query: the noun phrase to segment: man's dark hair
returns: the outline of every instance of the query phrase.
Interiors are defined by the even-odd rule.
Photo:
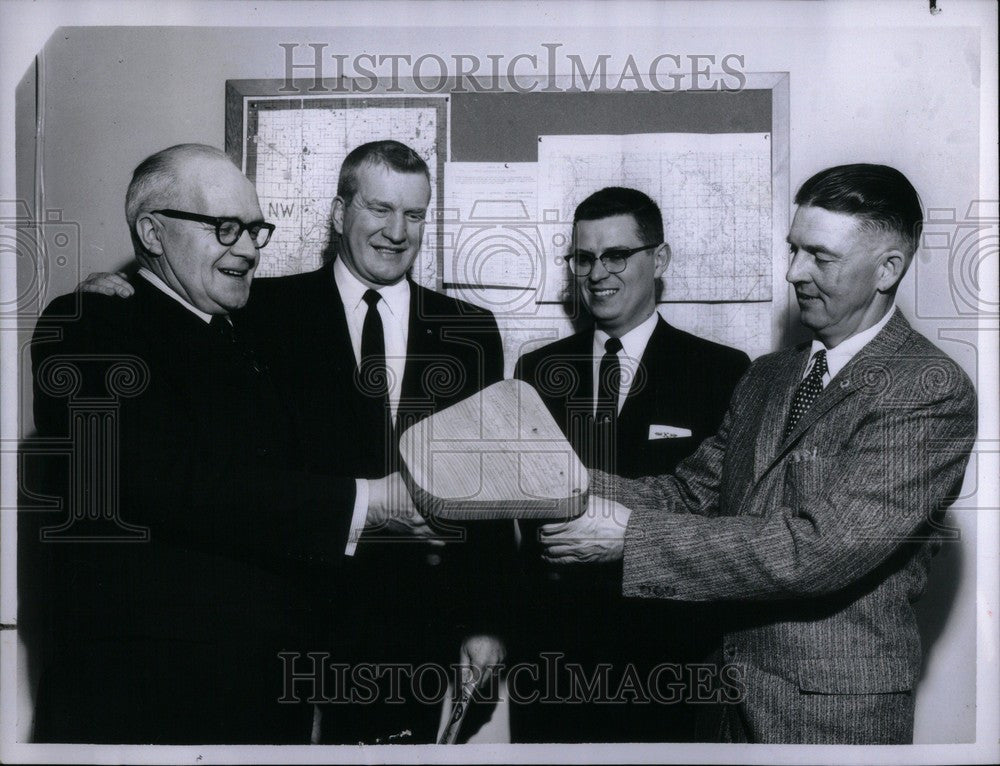
[[[343,199],[345,204],[349,204],[358,188],[357,172],[363,164],[382,165],[394,171],[402,173],[422,173],[430,181],[430,173],[427,163],[412,149],[403,143],[393,140],[381,140],[363,144],[352,150],[345,159],[341,167],[338,180],[337,195]]]
[[[638,190],[620,187],[606,187],[592,194],[579,204],[574,213],[574,227],[580,221],[593,221],[619,215],[631,215],[636,223],[637,233],[644,243],[658,243],[664,241],[664,231],[662,215],[658,206],[650,197]]]
[[[906,257],[912,256],[918,247],[921,236],[923,216],[919,196],[909,180],[899,171],[889,166],[860,163],[829,168],[814,175],[802,185],[795,197],[795,205],[812,206],[857,217],[868,230],[895,234],[903,243]]]

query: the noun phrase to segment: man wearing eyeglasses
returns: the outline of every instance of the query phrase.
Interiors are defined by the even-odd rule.
[[[631,188],[609,187],[591,194],[575,210],[573,248],[567,262],[584,306],[594,321],[592,327],[522,356],[514,374],[534,386],[587,467],[631,478],[668,472],[718,427],[736,382],[750,364],[746,354],[673,328],[656,312],[657,288],[670,260],[660,209],[647,195]],[[635,694],[627,691],[633,667],[643,688],[647,683],[649,669],[658,663],[693,660],[710,650],[708,634],[695,629],[701,617],[691,609],[625,606],[620,597],[621,566],[549,570],[538,563],[538,527],[522,528],[536,614],[530,657],[538,663],[540,651],[565,652],[565,663],[580,662],[584,674],[603,682],[607,692],[584,704],[573,700],[532,706],[530,713],[515,716],[514,737],[524,741],[661,741],[688,737],[681,695],[669,704],[661,704],[644,689]],[[688,683],[684,667],[660,674],[660,699],[671,683],[675,689]],[[573,680],[563,675],[562,689],[573,689]],[[601,676],[602,663],[611,663],[607,676]]]
[[[188,143],[157,152],[137,166],[126,197],[126,216],[140,266],[129,301],[87,292],[56,298],[39,320],[32,346],[36,427],[41,438],[72,441],[72,469],[50,465],[51,494],[64,498],[60,512],[32,514],[39,528],[23,539],[51,558],[52,584],[41,592],[52,611],[52,651],[38,685],[34,737],[35,741],[162,744],[309,743],[313,714],[310,705],[282,704],[284,672],[277,653],[315,649],[313,616],[331,611],[331,588],[347,549],[356,482],[307,470],[285,403],[238,312],[247,301],[255,268],[274,227],[263,220],[255,188],[220,150]],[[369,496],[376,505],[388,482],[372,481]]]
[[[733,743],[899,745],[913,742],[915,693],[924,657],[914,606],[927,585],[932,559],[947,535],[943,515],[958,496],[976,435],[976,390],[961,367],[910,325],[894,299],[921,241],[924,213],[917,191],[903,173],[889,166],[859,163],[826,168],[807,179],[795,195],[796,209],[788,235],[789,263],[785,278],[795,291],[801,322],[813,339],[758,358],[737,385],[721,427],[671,474],[634,481],[593,472],[587,514],[545,530],[545,560],[555,563],[624,561],[623,595],[638,599],[702,602],[716,607],[724,637],[707,680],[718,704],[701,707],[701,730],[706,739]]]
[[[444,669],[461,662],[472,677],[484,683],[505,654],[496,627],[508,589],[514,544],[513,526],[495,521],[433,529],[417,512],[399,475],[398,437],[407,426],[503,378],[501,340],[493,314],[418,285],[407,277],[421,246],[431,191],[428,164],[408,146],[390,139],[356,146],[343,162],[331,216],[331,241],[337,257],[317,271],[257,281],[245,309],[236,318],[242,334],[250,334],[284,403],[289,425],[309,471],[353,477],[342,495],[350,528],[337,580],[319,583],[331,597],[324,633],[309,649],[330,653],[330,663],[348,666],[351,677],[337,687],[334,673],[329,673],[331,705],[324,706],[312,735],[325,744],[433,743],[442,699],[400,679],[400,668],[410,673],[431,662]],[[308,693],[313,678],[327,680],[323,665],[302,654],[285,659],[288,676],[307,676],[291,685]],[[94,274],[80,289],[127,299],[134,289],[118,275]],[[212,226],[215,220],[168,208],[151,215]],[[370,670],[369,677],[355,681],[359,671]],[[225,226],[218,235],[232,236]]]

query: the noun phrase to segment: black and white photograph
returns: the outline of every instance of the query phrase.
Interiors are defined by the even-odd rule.
[[[998,186],[998,5],[986,0],[615,0],[468,1],[0,0],[0,349],[2,353],[0,539],[0,761],[7,763],[994,763],[1000,760],[1000,372],[1000,190]]]

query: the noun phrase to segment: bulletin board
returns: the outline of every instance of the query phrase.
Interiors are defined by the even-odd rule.
[[[649,193],[660,205],[673,255],[660,295],[661,312],[680,326],[752,352],[766,352],[779,335],[788,304],[784,276],[789,207],[788,73],[747,74],[742,90],[610,91],[555,90],[527,92],[526,82],[500,92],[476,92],[447,86],[430,95],[403,81],[395,82],[394,92],[309,94],[312,80],[292,84],[298,93],[289,93],[285,80],[231,80],[226,82],[226,150],[256,185],[266,218],[279,226],[257,273],[262,276],[311,271],[329,257],[329,212],[342,159],[350,149],[370,139],[395,138],[413,147],[428,163],[432,173],[432,198],[422,251],[410,276],[419,283],[489,307],[500,317],[505,314],[553,315],[545,306],[566,307],[571,289],[563,257],[568,249],[573,209],[587,195],[605,186],[630,186]]]

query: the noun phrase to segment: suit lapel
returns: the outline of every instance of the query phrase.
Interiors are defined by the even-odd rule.
[[[780,441],[795,390],[801,380],[808,357],[808,348],[803,351],[798,364],[788,366],[798,371],[790,386],[785,382],[784,396],[771,398],[757,442],[755,479],[759,480],[818,420],[863,386],[884,379],[890,366],[885,359],[894,355],[910,333],[909,325],[898,310],[884,329],[864,347],[853,358],[830,382],[784,441]],[[775,405],[780,401],[781,410]]]
[[[674,354],[674,344],[669,341],[670,328],[662,317],[658,317],[654,330],[647,343],[619,415],[620,433],[626,424],[631,425],[633,418],[642,419],[642,413],[650,413],[653,409],[651,402],[657,399],[657,389],[663,383],[668,391],[672,371],[677,370],[677,361]]]
[[[410,293],[406,355],[401,392],[401,401],[418,401],[427,395],[421,383],[427,362],[440,350],[439,327],[438,323],[429,321],[430,314],[425,305],[426,298],[422,287],[410,280]]]
[[[134,279],[132,283],[136,293],[136,299],[147,318],[142,324],[142,328],[156,334],[160,340],[151,348],[178,349],[185,349],[189,355],[201,356],[218,354],[221,349],[225,349],[225,344],[218,343],[218,337],[213,329],[201,318],[140,276]]]
[[[760,426],[757,435],[755,447],[754,475],[756,482],[773,463],[778,453],[782,435],[795,391],[800,382],[809,357],[809,346],[794,352],[778,379],[774,381],[766,398]]]
[[[342,366],[352,371],[356,366],[343,300],[335,281],[331,262],[320,273],[322,280],[320,287],[317,305],[322,307],[323,314],[318,325],[322,334],[322,342],[327,347],[319,349],[320,353],[329,355],[335,359],[338,366]]]
[[[314,303],[312,327],[308,328],[309,337],[301,339],[309,346],[304,356],[315,359],[316,366],[311,373],[314,381],[325,386],[329,382],[336,382],[332,389],[345,399],[338,404],[349,412],[349,416],[360,428],[369,421],[371,400],[359,390],[356,378],[357,367],[343,300],[335,281],[331,262],[318,273],[319,280],[313,283],[314,293],[302,295],[300,300]]]
[[[686,373],[685,366],[694,363],[681,353],[676,330],[659,316],[656,325],[643,352],[619,416],[619,443],[629,450],[643,450],[649,442],[649,429],[652,424],[677,425],[684,421],[683,412],[685,396],[681,392],[686,390],[687,384],[682,380]]]
[[[588,449],[592,439],[593,415],[593,329],[578,332],[563,341],[559,352],[542,358],[535,371],[536,378],[535,385],[554,419],[578,452]]]
[[[909,330],[908,324],[897,309],[897,313],[881,332],[857,353],[854,357],[826,387],[813,405],[802,417],[789,436],[787,443],[792,444],[821,417],[850,394],[862,387],[886,379],[891,364],[887,363],[886,357],[895,355],[908,334]]]
[[[595,394],[595,389],[593,355],[594,330],[580,334],[577,345],[570,349],[571,360],[576,372],[574,379],[577,385],[570,393],[570,398],[577,407],[584,409],[592,414]]]

